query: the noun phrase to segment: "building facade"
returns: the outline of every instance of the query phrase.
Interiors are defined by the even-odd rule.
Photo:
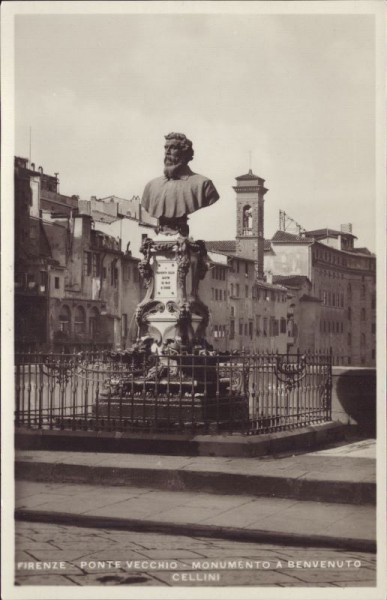
[[[122,251],[120,240],[95,228],[95,223],[91,215],[80,211],[77,196],[67,197],[56,192],[57,178],[52,178],[30,168],[27,160],[16,158],[15,166],[15,343],[44,346],[55,349],[96,347],[125,347],[133,342],[137,335],[133,315],[143,292],[137,269],[138,261],[129,250]],[[47,191],[47,180],[51,187]]]
[[[313,328],[309,327],[311,315],[305,315],[299,305],[298,310],[299,322],[293,344],[301,349],[324,350],[331,348],[336,364],[374,366],[376,358],[376,257],[365,248],[354,248],[355,237],[352,233],[350,225],[343,225],[341,231],[326,229],[307,231],[300,236],[281,231],[276,232],[265,254],[265,271],[275,273],[276,280],[286,285],[286,278],[306,277],[310,283],[309,301],[316,304],[313,314]]]
[[[236,178],[236,237],[232,240],[206,242],[210,269],[200,285],[199,296],[209,309],[208,341],[220,351],[283,352],[332,350],[335,364],[375,366],[376,320],[376,257],[365,248],[355,248],[351,225],[343,225],[341,231],[323,229],[293,234],[282,230],[275,233],[271,240],[264,240],[264,198],[267,191],[264,180],[250,172]],[[145,293],[139,277],[137,265],[141,256],[140,247],[145,238],[154,237],[156,222],[141,212],[140,199],[136,196],[129,200],[111,196],[100,199],[80,200],[78,196],[60,195],[58,177],[48,175],[25,159],[15,157],[15,342],[61,347],[88,347],[97,345],[126,348],[136,339],[135,309]]]
[[[268,190],[264,185],[264,180],[250,171],[246,174],[236,177],[236,184],[233,188],[236,193],[236,236],[235,240],[205,242],[214,265],[209,276],[203,283],[206,293],[205,301],[210,306],[210,333],[220,349],[232,350],[244,350],[252,352],[286,352],[289,346],[288,333],[289,298],[287,288],[264,275],[264,197]],[[223,256],[222,264],[218,257]]]

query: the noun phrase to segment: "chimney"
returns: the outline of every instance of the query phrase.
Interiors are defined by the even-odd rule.
[[[346,224],[341,224],[341,232],[345,233],[349,233],[352,234],[352,224],[350,223]]]
[[[35,171],[35,163],[31,163],[31,170],[34,171]]]
[[[41,174],[43,174],[43,167],[41,166],[40,165],[38,169]]]

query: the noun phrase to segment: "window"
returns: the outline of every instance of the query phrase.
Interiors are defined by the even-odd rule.
[[[47,271],[40,271],[40,285],[46,287],[47,285],[48,279],[48,275]]]
[[[243,334],[243,321],[241,320],[239,320],[239,335],[242,336]]]
[[[249,321],[249,336],[252,340],[253,334],[253,321]]]
[[[239,262],[237,259],[236,265],[237,269],[236,270],[238,274],[239,272]]]
[[[361,346],[363,346],[364,348],[366,341],[366,337],[364,333],[362,333],[361,336]]]
[[[244,325],[244,335],[247,336],[248,334],[248,325],[246,322]]]
[[[376,298],[375,294],[372,294],[371,301],[371,308],[374,309],[376,308]]]
[[[245,273],[248,277],[249,273],[249,265],[246,261],[245,266]]]
[[[278,336],[279,331],[278,330],[278,320],[272,317],[270,320],[270,332],[271,336]]]
[[[375,358],[375,349],[373,349],[371,353],[371,356],[374,361]]]
[[[98,332],[98,326],[99,312],[97,308],[93,307],[90,312],[89,323],[89,332],[92,337],[95,336]]]
[[[231,297],[234,297],[234,284],[231,283],[231,293],[230,291]]]
[[[352,314],[351,307],[348,307],[347,316],[348,314],[348,319],[351,320],[352,316]]]
[[[362,285],[361,290],[361,299],[365,299],[366,295],[366,286],[364,285]]]
[[[352,295],[352,290],[351,285],[352,284],[348,283],[347,288],[347,293],[348,299],[351,299]]]
[[[234,339],[235,335],[235,322],[236,321],[232,320],[230,322],[230,339]]]
[[[84,252],[84,274],[88,276],[90,276],[92,273],[92,253],[90,252]]]
[[[60,289],[60,279],[59,277],[55,277],[54,280],[55,289]]]
[[[347,344],[350,345],[352,344],[352,338],[351,333],[348,333],[347,336]]]
[[[267,329],[268,319],[265,317],[263,320],[263,335],[266,336],[267,336]]]
[[[240,288],[239,284],[236,284],[236,297],[239,297],[240,293]]]
[[[361,311],[361,321],[365,321],[366,319],[366,312],[364,308],[362,308]]]
[[[111,284],[113,287],[117,287],[118,285],[118,268],[116,267],[117,261],[118,260],[113,260],[111,264],[111,268],[110,272],[111,276]]]
[[[85,315],[85,311],[83,307],[82,306],[78,306],[75,310],[74,317],[74,332],[77,334],[81,334],[85,333],[86,320]]]
[[[226,301],[226,291],[224,288],[223,293],[223,300]]]
[[[261,317],[262,316],[258,315],[256,317],[256,334],[257,336],[261,335]]]
[[[280,321],[280,333],[286,333],[286,320],[285,318],[281,318]]]
[[[245,285],[245,297],[248,298],[249,294],[249,290],[248,285]]]
[[[121,334],[122,338],[126,339],[128,331],[128,318],[127,314],[122,314],[121,325]]]
[[[371,328],[371,333],[374,334],[376,333],[376,324],[374,323],[372,323]]]
[[[100,277],[101,273],[101,266],[100,255],[95,253],[93,255],[93,277]]]
[[[70,334],[71,328],[71,315],[70,310],[65,304],[61,309],[59,315],[59,330],[62,332],[66,334]]]
[[[235,307],[233,306],[231,306],[231,316],[234,317],[235,315]]]

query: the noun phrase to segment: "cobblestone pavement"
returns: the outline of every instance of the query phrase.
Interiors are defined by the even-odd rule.
[[[194,537],[87,528],[38,523],[16,522],[16,585],[46,585],[75,586],[106,585],[163,586],[218,586],[337,587],[373,587],[376,583],[376,556],[371,554],[324,548],[298,547],[235,542],[212,538]]]

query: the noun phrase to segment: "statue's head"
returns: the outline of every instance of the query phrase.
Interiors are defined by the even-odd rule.
[[[165,141],[164,173],[168,178],[172,178],[182,166],[186,166],[193,158],[194,154],[192,143],[184,134],[172,132],[165,136],[166,143]]]

